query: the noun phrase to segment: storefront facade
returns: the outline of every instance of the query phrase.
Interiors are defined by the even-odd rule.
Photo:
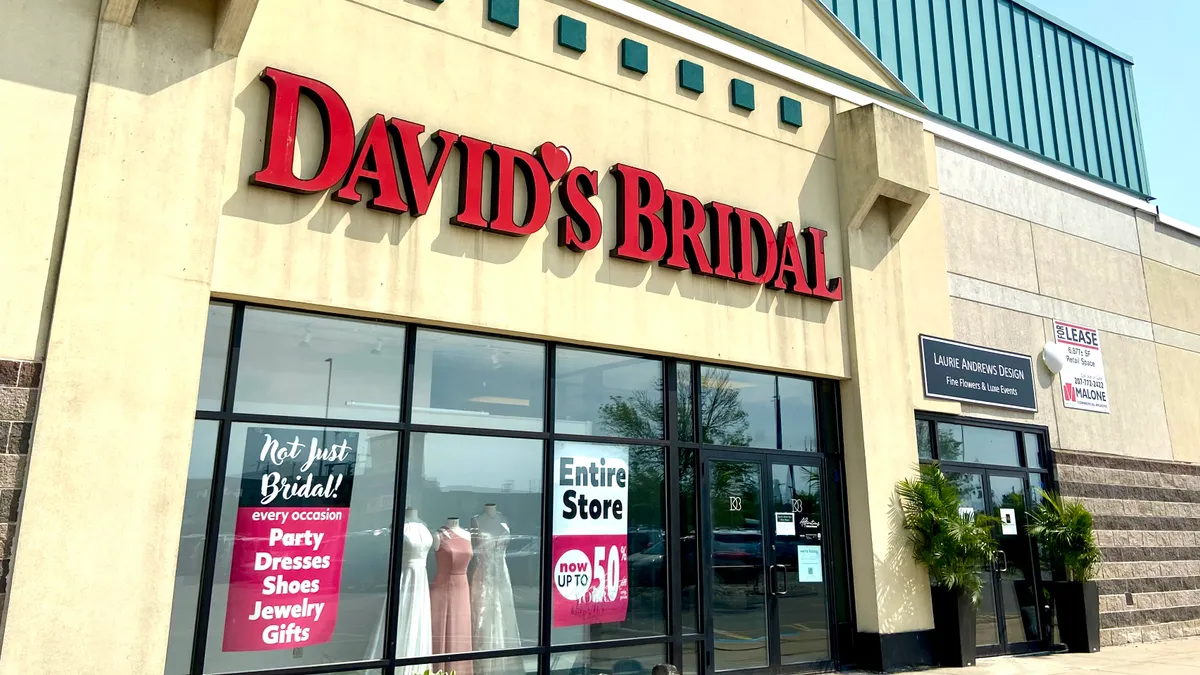
[[[1024,532],[1024,504],[1047,486],[1084,498],[1096,512],[1106,555],[1103,598],[1108,643],[1195,633],[1187,594],[1200,574],[1191,479],[1200,452],[1189,433],[1200,347],[1200,249],[1184,226],[1157,215],[1130,169],[1094,176],[931,114],[904,79],[818,1],[742,16],[719,3],[448,1],[207,2],[203,0],[64,1],[16,11],[25,41],[72,44],[49,66],[8,82],[34,174],[19,195],[11,249],[25,266],[6,277],[3,393],[11,517],[0,673],[425,673],[640,673],[669,662],[689,673],[796,673],[851,666],[890,670],[930,664],[933,625],[926,574],[913,563],[896,523],[894,485],[929,460],[956,474],[976,511],[1015,513],[980,611],[980,648],[987,654],[1045,649],[1055,638],[1038,586],[1048,576]],[[922,335],[974,345],[1027,363],[1021,406],[932,391]],[[1101,336],[1103,412],[1082,408],[1040,358],[1060,322]],[[1161,587],[1135,567],[1150,559],[1179,584]],[[1134,120],[1114,109],[1114,130]]]

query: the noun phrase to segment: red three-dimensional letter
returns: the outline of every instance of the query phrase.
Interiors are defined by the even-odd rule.
[[[802,258],[792,222],[785,222],[778,228],[777,237],[779,256],[779,262],[777,272],[771,284],[773,288],[792,293],[807,295],[812,295],[812,290],[808,283],[806,274],[801,262]]]
[[[809,227],[803,230],[802,234],[806,242],[808,265],[810,276],[809,281],[814,296],[833,301],[841,301],[843,297],[841,282],[841,278],[826,280],[826,261],[824,243],[827,233],[823,230],[813,227]]]
[[[742,282],[753,284],[766,284],[774,278],[778,262],[776,251],[777,245],[775,235],[765,217],[757,213],[739,208],[734,211],[738,225],[737,232],[733,239],[734,257],[738,264],[737,279]],[[762,270],[756,270],[755,259],[757,260]]]
[[[568,172],[559,183],[558,194],[565,213],[558,221],[558,243],[576,252],[580,252],[593,249],[600,243],[602,235],[602,223],[600,213],[588,199],[598,193],[598,177],[597,172],[581,167],[575,167]]]
[[[372,193],[367,202],[368,207],[401,214],[407,210],[407,205],[401,197],[398,178],[386,123],[382,114],[375,114],[365,131],[355,160],[340,189],[331,196],[334,200],[356,204],[361,198],[357,188],[359,182],[366,182]]]
[[[616,178],[617,200],[617,244],[609,253],[614,257],[637,261],[652,262],[663,258],[667,250],[667,238],[664,225],[658,213],[664,206],[664,188],[660,179],[653,173],[624,164],[616,164],[609,171]]]
[[[489,224],[490,229],[498,233],[516,236],[525,236],[535,233],[544,226],[550,210],[550,183],[545,170],[539,160],[530,153],[494,144],[489,151],[492,157],[492,220]],[[515,175],[518,170],[523,175],[526,192],[526,216],[523,223],[518,223],[514,218],[516,180]]]
[[[701,237],[705,226],[705,213],[703,205],[695,197],[670,190],[665,191],[664,219],[669,232],[667,250],[661,262],[663,266],[681,270],[690,268],[694,273],[711,275],[713,271],[702,243]]]
[[[485,155],[492,145],[488,142],[461,135],[457,144],[461,150],[460,155],[460,171],[459,206],[457,214],[450,219],[450,223],[473,228],[486,228],[488,224],[482,214],[483,171]]]
[[[458,140],[458,135],[444,130],[435,132],[432,136],[436,149],[432,165],[427,172],[421,150],[419,135],[425,130],[423,125],[395,118],[387,120],[395,142],[400,162],[401,177],[404,183],[409,201],[409,209],[413,216],[424,215],[427,211],[448,159],[451,147]]]
[[[270,94],[263,167],[249,178],[251,184],[306,194],[320,192],[331,188],[346,174],[355,151],[355,130],[351,116],[345,103],[335,90],[320,81],[273,68],[266,68],[259,77],[268,87]],[[324,134],[324,149],[316,174],[308,179],[295,176],[294,165],[300,98],[303,94],[316,105],[320,115]]]
[[[733,280],[737,279],[732,263],[731,242],[731,230],[730,217],[734,210],[732,206],[718,202],[710,202],[705,207],[708,214],[707,228],[709,233],[709,252],[713,265],[713,272],[714,276]]]

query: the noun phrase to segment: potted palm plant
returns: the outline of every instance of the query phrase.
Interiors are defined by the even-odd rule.
[[[941,665],[959,667],[975,665],[976,657],[976,610],[983,585],[980,573],[996,554],[992,532],[997,520],[985,514],[976,514],[962,507],[958,484],[944,474],[936,463],[921,465],[918,478],[902,480],[897,487],[905,526],[914,560],[929,571],[932,583],[931,592],[935,626],[936,657]]]
[[[1029,534],[1037,539],[1042,554],[1050,564],[1055,580],[1049,585],[1058,620],[1060,636],[1070,652],[1090,653],[1100,651],[1099,600],[1098,587],[1094,579],[1101,560],[1101,552],[1095,541],[1092,514],[1080,503],[1043,490],[1041,503],[1029,514]]]

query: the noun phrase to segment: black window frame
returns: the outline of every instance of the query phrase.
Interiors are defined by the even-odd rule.
[[[1048,427],[1000,420],[922,411],[916,411],[915,422],[924,422],[930,425],[930,442],[932,453],[932,458],[918,458],[921,464],[937,463],[946,468],[978,469],[982,468],[1001,471],[1035,473],[1042,474],[1045,480],[1045,490],[1057,490],[1057,483],[1055,477],[1053,453],[1050,448]],[[981,463],[958,460],[943,460],[939,454],[937,426],[939,424],[950,424],[1008,431],[1016,434],[1020,463],[1016,465]],[[1041,467],[1030,465],[1025,433],[1037,436],[1039,446],[1036,451],[1041,459]]]
[[[322,675],[369,670],[389,675],[406,666],[505,657],[538,656],[538,674],[550,675],[552,654],[661,644],[668,662],[683,668],[686,648],[691,647],[703,658],[706,625],[700,569],[696,632],[683,630],[680,489],[678,480],[682,451],[689,449],[698,479],[703,450],[761,450],[770,452],[832,455],[841,461],[840,400],[836,380],[663,356],[642,352],[433,325],[213,298],[209,305],[232,306],[232,321],[228,339],[221,404],[217,410],[196,410],[195,420],[213,420],[219,424],[209,500],[196,614],[191,633],[192,646],[187,675],[203,675],[216,570],[222,506],[232,428],[236,423],[298,425],[395,431],[398,435],[388,567],[385,632],[381,658],[293,667],[230,671],[220,675]],[[542,590],[540,604],[538,646],[395,659],[401,566],[397,535],[402,532],[409,477],[408,449],[413,432],[541,440],[543,447],[543,515],[541,544]],[[663,447],[664,453],[667,590],[665,634],[653,636],[552,645],[552,596],[544,581],[549,578],[553,524],[553,455],[556,441]],[[405,328],[400,410],[394,422],[234,412],[234,405],[243,328],[247,309],[271,309],[340,319],[376,321]],[[543,425],[541,432],[411,423],[417,336],[424,328],[465,335],[527,342],[544,346]],[[647,439],[559,433],[555,431],[555,358],[559,347],[657,360],[661,366],[664,420],[662,439]],[[702,370],[705,366],[807,380],[814,384],[814,414],[818,452],[774,448],[730,447],[702,444]],[[677,366],[690,364],[692,441],[679,440]],[[693,526],[700,535],[701,492],[698,481],[692,495]],[[780,444],[778,383],[775,379],[776,446]]]

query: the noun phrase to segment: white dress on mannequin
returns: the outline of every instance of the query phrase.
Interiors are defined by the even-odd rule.
[[[410,519],[407,515],[403,533],[402,568],[400,583],[397,591],[399,598],[399,614],[397,626],[397,658],[428,656],[432,654],[432,633],[430,587],[427,570],[427,556],[434,543],[433,536],[425,525],[417,518],[413,512]],[[400,668],[396,672],[406,675],[420,675],[428,666],[409,666]]]
[[[474,517],[471,524],[476,559],[470,582],[473,614],[473,645],[476,652],[520,647],[521,643],[515,610],[511,580],[506,560],[507,547],[511,536],[506,519],[493,504],[485,505],[484,512]],[[519,657],[478,661],[475,667],[476,675],[508,675],[525,671]]]

